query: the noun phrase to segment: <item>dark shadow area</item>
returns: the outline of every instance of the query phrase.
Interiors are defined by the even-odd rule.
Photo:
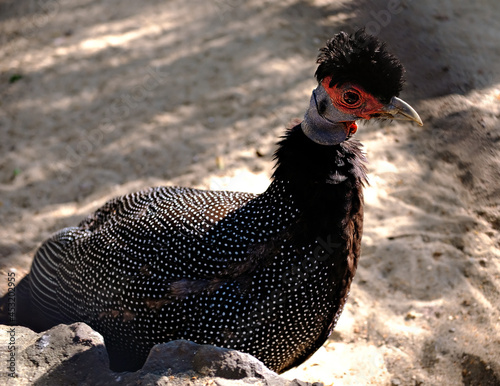
[[[500,82],[500,72],[490,64],[494,62],[500,54],[496,41],[500,27],[498,20],[500,5],[481,0],[474,8],[464,4],[457,4],[403,1],[391,2],[380,0],[365,0],[346,5],[346,13],[352,16],[343,20],[339,28],[350,31],[363,26],[368,32],[378,36],[387,43],[390,48],[404,64],[407,71],[407,82],[403,94],[410,102],[454,94],[466,94],[470,91],[487,87]]]
[[[468,354],[464,354],[461,363],[462,367],[463,381],[464,386],[482,385],[483,386],[494,386],[500,384],[500,378],[493,372],[491,364],[485,363],[481,358],[474,355]]]
[[[57,385],[75,385],[78,383],[74,380],[84,380],[90,384],[105,384],[116,383],[119,378],[119,374],[111,372],[105,365],[108,361],[106,357],[106,351],[104,347],[92,347],[89,349],[73,356],[39,378],[32,385],[42,386]]]

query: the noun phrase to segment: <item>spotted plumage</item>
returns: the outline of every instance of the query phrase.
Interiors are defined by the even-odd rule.
[[[18,320],[39,330],[62,322],[85,321],[104,336],[114,370],[135,369],[140,367],[154,344],[180,339],[231,348],[252,354],[279,373],[303,362],[323,344],[334,327],[345,303],[359,257],[363,215],[362,187],[366,179],[365,160],[358,142],[350,139],[353,124],[333,120],[337,113],[327,109],[319,115],[316,109],[320,98],[333,92],[319,84],[304,121],[290,128],[279,143],[276,153],[276,167],[271,185],[261,195],[220,191],[208,191],[177,187],[157,187],[113,199],[75,227],[63,229],[42,245],[35,256],[30,275],[20,283],[21,302]],[[360,32],[352,36],[341,34],[327,44],[332,45],[374,38]],[[397,89],[401,80],[400,64],[394,67],[397,73],[388,89]],[[331,59],[325,58],[326,47],[320,56],[320,65]],[[375,112],[374,116],[388,115],[385,110]],[[315,131],[322,129],[319,144]]]

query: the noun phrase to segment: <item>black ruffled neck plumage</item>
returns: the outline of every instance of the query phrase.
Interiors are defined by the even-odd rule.
[[[320,145],[309,139],[304,133],[300,123],[287,131],[279,143],[275,155],[276,164],[272,184],[280,184],[284,185],[295,205],[301,212],[299,224],[294,236],[306,240],[310,237],[326,237],[333,234],[340,235],[344,233],[345,220],[362,209],[363,195],[362,188],[367,183],[366,166],[366,159],[361,149],[362,145],[358,141],[352,140],[345,141],[337,145]]]
[[[367,182],[366,167],[366,158],[361,149],[361,143],[355,140],[349,140],[336,145],[320,145],[309,139],[302,130],[301,124],[298,124],[288,130],[279,143],[275,155],[276,165],[272,178],[287,181],[298,190],[310,189],[314,186],[337,185],[344,183],[354,184],[360,188]]]

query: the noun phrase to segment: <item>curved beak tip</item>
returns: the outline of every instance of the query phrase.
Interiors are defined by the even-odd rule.
[[[418,114],[408,103],[397,97],[392,97],[390,103],[383,107],[383,112],[389,116],[394,119],[405,120],[415,121],[418,125],[423,126],[423,122]]]

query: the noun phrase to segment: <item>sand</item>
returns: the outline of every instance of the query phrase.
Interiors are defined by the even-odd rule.
[[[54,231],[75,224],[109,198],[149,186],[168,185],[261,192],[268,186],[275,143],[292,117],[302,117],[315,84],[313,77],[317,49],[333,34],[363,26],[382,37],[407,68],[407,84],[401,96],[419,112],[425,124],[423,128],[407,123],[362,123],[356,135],[365,145],[370,162],[362,256],[348,304],[333,335],[311,359],[285,376],[337,385],[496,385],[500,378],[500,3],[496,0],[469,1],[311,1],[217,0],[206,2],[190,0],[136,2],[132,1],[54,0],[26,2],[0,0],[0,293],[7,290],[7,273],[14,270],[18,281],[27,273],[36,247]]]

